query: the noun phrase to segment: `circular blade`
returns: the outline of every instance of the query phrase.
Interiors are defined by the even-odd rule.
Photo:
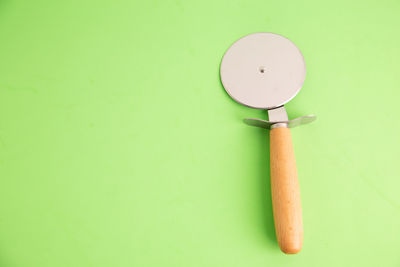
[[[291,41],[284,37],[273,33],[256,33],[245,36],[234,43],[225,54],[221,62],[220,73],[222,84],[229,95],[236,101],[242,104],[253,108],[264,109],[271,109],[282,105],[288,102],[298,93],[302,86],[305,78],[305,64],[304,59],[300,51]]]

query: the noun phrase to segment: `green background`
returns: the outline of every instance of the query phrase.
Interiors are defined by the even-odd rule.
[[[182,1],[106,1],[102,0],[34,1],[0,0],[0,263],[2,267],[165,266],[184,267],[215,266],[400,266],[400,165],[399,161],[400,135],[398,100],[400,96],[400,4],[399,0],[279,1],[264,0],[254,1]],[[249,109],[236,103],[227,96],[219,81],[219,63],[226,49],[237,39],[250,33],[263,31],[279,33],[291,39],[303,52],[307,66],[307,77],[302,91],[286,107],[291,118],[314,113],[319,117],[315,123],[292,130],[301,189],[304,223],[304,245],[301,254],[288,256],[281,253],[276,243],[271,206],[267,131],[247,126],[241,120],[246,117],[266,118],[265,111]]]

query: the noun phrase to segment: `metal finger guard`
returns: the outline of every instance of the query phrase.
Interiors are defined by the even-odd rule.
[[[285,124],[287,128],[291,128],[306,124],[313,122],[316,118],[316,116],[314,115],[305,115],[307,116],[302,116],[291,120],[273,121],[269,121],[253,118],[248,118],[244,119],[245,123],[251,126],[262,127],[260,128],[270,129],[274,128],[273,125],[280,124]]]

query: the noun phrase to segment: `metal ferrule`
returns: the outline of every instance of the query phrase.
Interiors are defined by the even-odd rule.
[[[286,123],[274,123],[276,124],[272,124],[270,127],[271,130],[275,128],[288,128],[288,124]]]

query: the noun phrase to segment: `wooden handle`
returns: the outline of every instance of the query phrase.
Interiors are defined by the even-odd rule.
[[[296,254],[302,249],[303,235],[302,216],[300,194],[294,152],[289,128],[281,127],[270,130],[270,151],[271,173],[271,187],[272,199],[275,227],[278,243],[283,252],[289,254]]]

